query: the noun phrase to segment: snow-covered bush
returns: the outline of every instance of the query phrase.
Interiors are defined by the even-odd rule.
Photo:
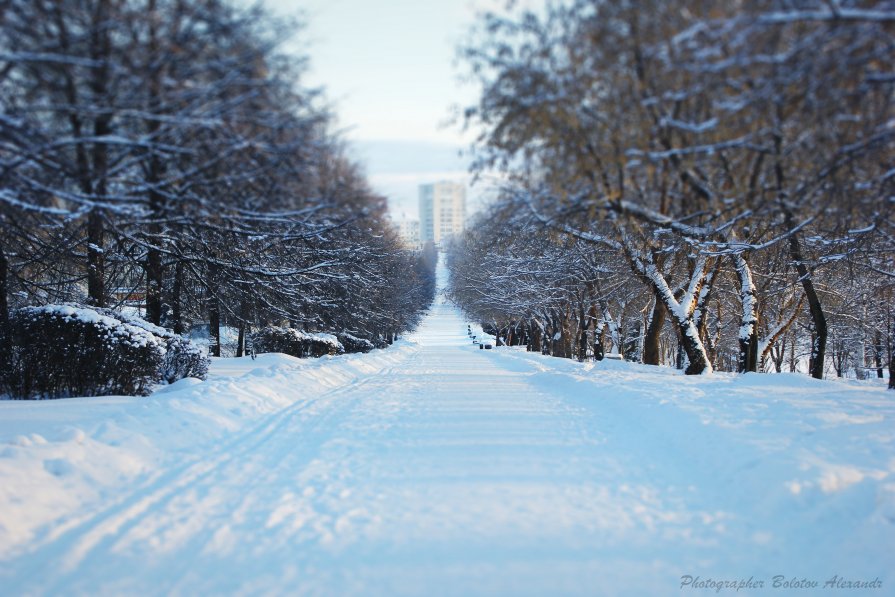
[[[344,332],[337,335],[337,338],[343,347],[346,353],[367,353],[371,351],[375,348],[373,343],[369,340],[357,337],[348,333]]]
[[[147,395],[157,380],[166,354],[165,341],[146,330],[92,310],[70,306],[49,305],[42,307],[25,307],[12,312],[9,325],[11,348],[4,384],[11,397],[30,399],[119,394],[132,395]]]
[[[387,348],[391,343],[387,337],[381,334],[377,334],[371,341],[375,348],[380,349]]]
[[[105,310],[97,310],[102,314],[119,320],[124,323],[138,327],[161,339],[165,345],[165,354],[160,370],[160,379],[170,384],[187,377],[206,379],[209,366],[209,360],[204,350],[199,346],[188,339],[176,334],[170,330],[150,323],[138,317],[119,312]]]
[[[19,398],[56,398],[70,396],[92,396],[116,394],[133,395],[148,395],[153,384],[161,382],[171,383],[185,377],[206,378],[209,360],[200,347],[166,329],[156,326],[136,317],[106,309],[92,309],[63,305],[50,305],[42,307],[27,307],[13,312],[10,323],[11,349],[8,368],[3,377],[3,384],[11,396]]]
[[[312,334],[289,328],[277,327],[266,327],[252,333],[252,341],[255,351],[259,353],[279,352],[300,358],[317,357],[342,354],[346,351],[335,335],[318,333]]]
[[[169,383],[188,377],[207,379],[209,364],[209,359],[204,350],[194,343],[171,332],[169,337],[166,337],[166,352],[161,371],[163,380]]]

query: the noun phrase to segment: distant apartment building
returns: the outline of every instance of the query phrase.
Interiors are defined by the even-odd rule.
[[[466,192],[465,185],[461,183],[445,182],[438,182],[433,184],[421,185],[419,189],[420,235],[421,244],[431,241],[437,244],[463,232],[465,228],[466,212]]]
[[[419,220],[411,220],[405,219],[395,223],[402,241],[406,247],[413,249],[418,249],[421,247],[420,228],[420,224]]]

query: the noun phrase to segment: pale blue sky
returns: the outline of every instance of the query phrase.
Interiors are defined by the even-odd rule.
[[[304,13],[308,26],[299,43],[310,54],[311,68],[307,84],[325,86],[328,97],[334,104],[354,157],[363,163],[375,189],[389,197],[391,210],[395,219],[402,219],[402,214],[415,218],[417,214],[417,185],[443,179],[462,180],[466,178],[467,160],[457,153],[468,145],[457,125],[445,125],[452,113],[452,106],[465,106],[475,101],[476,88],[458,83],[458,71],[455,67],[456,45],[465,38],[479,10],[501,8],[505,0],[264,0],[270,8],[281,14]],[[469,193],[470,208],[474,209],[488,189],[474,188]],[[544,0],[530,0],[521,4],[540,5]]]

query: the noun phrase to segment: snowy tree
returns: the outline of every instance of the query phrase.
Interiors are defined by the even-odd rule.
[[[64,2],[12,0],[0,13],[0,219],[3,235],[0,257],[4,316],[10,296],[16,306],[68,301],[116,308],[129,301],[145,306],[146,319],[184,333],[194,324],[209,325],[212,354],[220,354],[220,327],[232,324],[240,329],[239,355],[253,324],[282,323],[313,331],[350,331],[386,343],[413,326],[432,297],[433,265],[401,247],[385,216],[385,200],[371,191],[360,168],[346,157],[343,145],[330,129],[330,116],[318,92],[301,86],[306,57],[283,54],[278,48],[297,28],[268,16],[261,8],[240,8],[231,2],[183,0],[83,0]]]
[[[551,8],[546,15],[488,16],[483,24],[486,34],[469,45],[465,55],[483,89],[481,102],[466,112],[468,126],[480,128],[477,168],[503,168],[543,225],[599,247],[616,251],[670,315],[688,359],[688,373],[710,372],[712,352],[705,326],[706,309],[720,267],[735,275],[740,314],[738,318],[739,370],[754,371],[780,335],[777,324],[761,339],[762,320],[753,267],[761,252],[784,246],[804,295],[813,327],[810,368],[815,378],[823,375],[827,329],[817,277],[869,236],[890,225],[881,206],[891,179],[889,166],[877,159],[893,146],[891,79],[881,65],[892,63],[891,8],[804,2],[804,10],[792,10],[787,3],[761,2],[745,7],[671,2],[640,4],[581,1]],[[658,322],[663,309],[657,308],[651,319]],[[777,321],[788,328],[790,316]]]

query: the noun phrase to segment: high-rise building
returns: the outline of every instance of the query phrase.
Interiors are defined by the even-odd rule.
[[[420,238],[421,243],[432,241],[437,244],[447,240],[451,237],[464,231],[466,216],[466,196],[464,184],[445,181],[419,186]]]
[[[396,223],[401,239],[407,248],[415,249],[419,249],[421,245],[420,236],[420,222],[417,220],[411,220],[405,219],[397,222]]]

